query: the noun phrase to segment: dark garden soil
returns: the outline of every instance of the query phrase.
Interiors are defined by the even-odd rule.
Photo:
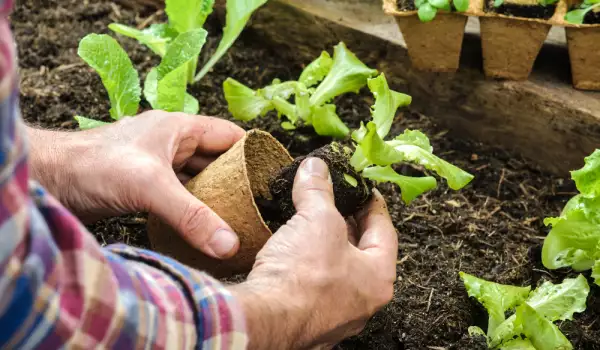
[[[474,174],[476,178],[465,190],[454,192],[442,187],[424,196],[408,207],[402,204],[398,189],[389,185],[378,186],[386,198],[399,235],[398,276],[394,300],[372,320],[362,334],[340,344],[343,349],[478,349],[477,343],[464,337],[469,325],[485,326],[485,313],[468,299],[457,274],[462,270],[496,282],[522,285],[536,283],[542,278],[562,278],[566,274],[544,271],[539,261],[539,248],[546,233],[542,221],[545,216],[557,214],[574,189],[572,182],[540,172],[519,157],[493,147],[449,135],[432,120],[416,111],[408,111],[399,116],[392,131],[393,136],[406,128],[417,128],[429,135],[438,155]],[[76,55],[77,42],[88,32],[107,32],[106,25],[114,21],[140,26],[162,16],[151,13],[135,13],[107,1],[57,0],[19,0],[12,18],[19,49],[22,84],[22,108],[25,121],[50,128],[74,129],[73,116],[78,114],[107,119],[109,106],[99,78]],[[269,49],[266,43],[252,31],[247,31],[217,66],[192,92],[200,100],[201,113],[230,119],[220,86],[225,78],[231,76],[252,87],[263,86],[275,78],[290,79],[297,76],[301,68],[278,59],[277,51]],[[599,288],[593,285],[587,311],[572,322],[565,322],[560,325],[577,349],[600,349]],[[89,227],[101,243],[123,242],[142,247],[149,246],[145,231],[145,216],[141,214],[107,220]],[[264,118],[244,127],[258,127],[271,132],[296,156],[304,155],[330,141],[303,131],[292,134],[282,131],[273,118]],[[369,106],[373,101],[368,94],[346,96],[337,100],[341,117],[353,127],[369,116]],[[129,40],[121,40],[140,71],[146,72],[156,61],[149,51]],[[216,47],[219,23],[209,23],[211,35],[205,53]],[[413,168],[405,167],[406,172],[415,172]]]
[[[549,19],[554,15],[556,8],[556,4],[544,6],[538,5],[519,5],[512,3],[504,3],[496,8],[494,5],[495,0],[487,0],[485,3],[485,12],[492,12],[509,16],[539,19]]]
[[[588,12],[584,18],[584,24],[600,24],[600,11],[596,11],[592,10],[593,11]]]

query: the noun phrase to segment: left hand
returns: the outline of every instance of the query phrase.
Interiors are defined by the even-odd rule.
[[[203,203],[188,192],[182,184],[200,172],[222,153],[244,136],[244,130],[232,123],[221,119],[158,111],[151,111],[132,118],[126,118],[107,126],[80,132],[59,132],[30,129],[32,175],[80,219],[89,222],[107,217],[142,211],[154,213],[178,230],[185,240],[197,248],[216,258],[227,258],[235,254],[239,247],[239,240],[228,224]]]

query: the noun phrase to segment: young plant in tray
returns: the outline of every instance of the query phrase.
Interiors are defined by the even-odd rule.
[[[416,8],[419,19],[423,22],[428,22],[433,20],[436,16],[438,11],[442,10],[445,11],[450,12],[453,10],[460,12],[466,12],[469,6],[469,0],[415,0],[414,3]]]
[[[421,22],[431,22],[436,16],[438,11],[453,12],[451,11],[465,12],[468,10],[469,4],[469,0],[397,0],[397,7],[399,11],[412,11],[417,10],[417,14]]]
[[[583,2],[570,11],[565,15],[565,20],[570,23],[575,24],[584,24],[600,23],[600,0],[584,0]],[[590,13],[595,15],[593,17],[588,19]]]
[[[474,336],[485,336],[490,349],[517,350],[565,350],[574,348],[555,323],[559,321],[572,320],[575,313],[580,313],[586,310],[586,302],[590,289],[585,277],[580,275],[576,278],[565,279],[561,284],[556,284],[546,281],[532,291],[530,286],[525,287],[497,284],[460,272],[460,276],[463,281],[469,296],[474,298],[484,306],[488,313],[488,321],[487,332],[476,326],[469,327],[469,335]]]
[[[147,74],[144,84],[143,95],[153,109],[175,112],[183,112],[195,115],[199,109],[198,101],[186,92],[187,85],[199,81],[210,70],[232,45],[239,36],[245,25],[254,11],[268,0],[228,0],[226,4],[226,25],[223,31],[223,36],[216,51],[196,75],[199,55],[206,40],[207,32],[202,28],[208,16],[213,12],[214,0],[166,0],[166,11],[170,23],[155,24],[144,30],[140,30],[120,24],[110,24],[110,29],[123,35],[134,38],[147,46],[155,53],[161,57],[161,63]],[[92,34],[81,40],[78,55],[98,72],[107,91],[111,102],[111,118],[116,120],[137,114],[141,97],[140,79],[127,54],[119,44],[109,36]],[[76,116],[80,129],[88,129],[100,126],[107,123],[80,116]]]
[[[292,164],[281,171],[270,183],[271,200],[259,202],[263,216],[269,221],[283,224],[296,213],[292,201],[292,186],[296,172],[303,159],[307,157],[319,157],[328,164],[334,186],[336,206],[344,216],[352,215],[368,201],[371,195],[371,181],[395,183],[400,188],[403,201],[407,204],[423,193],[437,187],[437,179],[431,176],[415,177],[401,175],[391,167],[396,164],[407,163],[416,164],[434,172],[447,181],[450,188],[456,190],[463,188],[473,179],[472,175],[434,155],[428,138],[420,131],[408,130],[392,139],[386,140],[398,108],[411,102],[410,96],[391,90],[383,73],[373,78],[375,71],[367,67],[348,51],[344,44],[337,45],[333,60],[325,53],[307,67],[298,82],[278,82],[256,92],[229,78],[225,83],[225,91],[230,110],[238,119],[249,120],[270,110],[275,109],[288,118],[287,122],[293,127],[300,122],[312,125],[319,134],[340,137],[350,134],[349,130],[335,113],[335,105],[326,102],[345,92],[355,91],[366,83],[376,99],[372,109],[372,120],[351,133],[354,143],[354,150],[337,142],[333,142],[302,157],[296,158]],[[295,93],[296,105],[285,100]],[[309,88],[322,81],[316,88]]]
[[[556,269],[569,267],[577,271],[584,271],[592,269],[592,275],[596,284],[600,285],[600,150],[596,150],[593,154],[585,158],[585,165],[581,169],[570,172],[579,193],[567,202],[559,217],[550,217],[545,219],[544,223],[552,227],[543,244],[542,253],[542,262],[547,269]]]

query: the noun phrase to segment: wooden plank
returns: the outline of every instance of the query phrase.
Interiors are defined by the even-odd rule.
[[[537,61],[532,78],[525,82],[498,81],[486,79],[481,72],[481,49],[479,36],[466,34],[460,70],[453,74],[419,72],[412,69],[406,50],[399,38],[394,22],[384,16],[379,8],[370,1],[344,0],[350,7],[339,13],[340,0],[309,0],[299,6],[300,0],[284,0],[270,2],[253,16],[251,27],[274,46],[282,58],[301,63],[308,62],[323,50],[343,41],[362,59],[386,73],[394,88],[411,94],[414,99],[413,108],[429,116],[435,117],[455,134],[493,144],[521,154],[544,169],[562,175],[582,165],[583,157],[600,145],[600,93],[576,91],[571,87],[567,49],[562,45],[545,45]]]

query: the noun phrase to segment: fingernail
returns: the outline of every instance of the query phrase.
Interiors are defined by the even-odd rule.
[[[219,257],[225,257],[229,256],[231,252],[238,243],[238,239],[236,234],[228,230],[224,229],[217,230],[208,243],[211,250]]]
[[[303,162],[302,167],[304,171],[313,174],[320,176],[324,178],[328,178],[330,174],[329,173],[328,168],[325,162],[318,158],[309,158]]]

